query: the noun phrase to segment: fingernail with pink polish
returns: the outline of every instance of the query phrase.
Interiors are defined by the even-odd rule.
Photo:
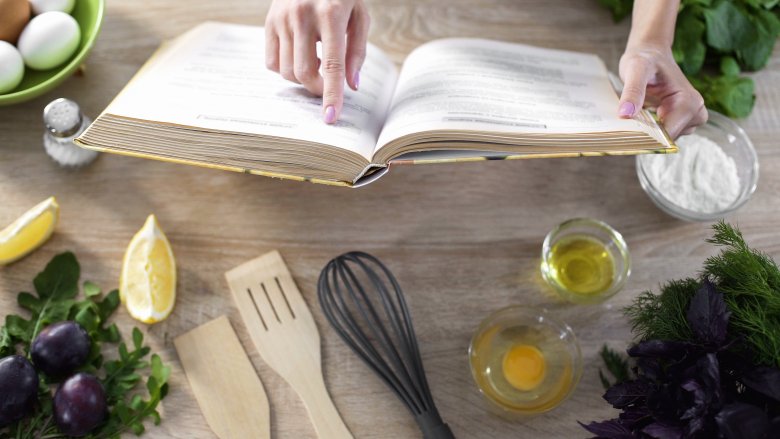
[[[358,71],[356,71],[354,75],[353,82],[355,89],[357,90],[359,86],[360,80],[360,72]]]
[[[324,121],[329,124],[335,123],[336,119],[336,114],[334,106],[330,105],[330,106],[326,107],[324,115]]]
[[[632,117],[635,111],[635,107],[633,103],[629,102],[625,102],[620,105],[619,110],[619,115],[622,117]]]

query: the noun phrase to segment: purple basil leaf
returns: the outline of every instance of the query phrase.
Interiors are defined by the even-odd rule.
[[[708,279],[705,279],[701,287],[692,298],[690,302],[687,314],[687,321],[697,339],[707,345],[720,346],[726,341],[726,333],[730,314],[722,295]]]
[[[763,438],[769,430],[769,420],[767,414],[758,407],[740,402],[736,402],[725,406],[715,417],[715,420],[723,437],[727,439]]]
[[[686,410],[680,418],[687,422],[685,430],[685,436],[690,437],[702,430],[706,421],[705,417],[708,411],[707,400],[707,396],[705,390],[698,381],[694,379],[690,379],[683,383],[681,387],[692,395],[693,399],[693,405]]]
[[[770,423],[769,429],[769,433],[767,437],[767,439],[780,439],[780,416],[776,416]]]
[[[744,385],[777,401],[780,401],[780,370],[776,368],[764,367],[759,366],[745,372],[740,380]]]
[[[703,401],[704,397],[704,391],[700,383],[696,380],[691,378],[682,383],[681,386],[683,389],[692,393],[694,397],[694,402],[696,403],[700,401]]]
[[[687,438],[688,437],[694,437],[703,430],[707,421],[704,417],[697,417],[688,421],[688,423],[685,428],[683,436]]]
[[[695,379],[699,377],[699,373],[697,363],[700,356],[698,355],[692,355],[681,360],[669,362],[665,365],[665,374],[662,381],[674,381],[680,383],[685,381],[688,379]]]
[[[721,408],[721,386],[719,364],[715,354],[709,353],[697,362],[695,377],[688,378],[681,384],[681,388],[690,394],[691,404],[683,413],[681,419],[688,421],[685,431],[685,436],[691,436],[701,431],[705,426],[709,417]]]
[[[620,409],[624,408],[629,405],[637,402],[646,397],[650,387],[647,382],[640,380],[630,380],[615,385],[609,388],[603,396],[603,398],[615,408]]]
[[[689,405],[686,399],[679,396],[680,392],[671,384],[667,383],[660,387],[654,388],[648,393],[646,404],[648,409],[656,420],[671,423],[679,421],[680,413]]]
[[[706,394],[704,389],[699,382],[694,379],[689,379],[683,383],[681,387],[690,393],[693,399],[693,405],[683,413],[681,419],[693,419],[701,416],[706,409],[705,405],[706,399]]]
[[[619,419],[621,424],[632,430],[639,427],[644,423],[652,419],[649,410],[643,406],[626,407],[619,415]]]
[[[639,372],[638,374],[635,370],[635,373],[651,381],[655,381],[660,379],[662,375],[662,367],[660,362],[658,358],[644,357],[638,357],[636,360],[636,367]]]
[[[656,422],[645,427],[642,432],[651,437],[657,439],[678,439],[682,438],[682,429],[678,426],[670,425],[662,423]]]
[[[700,373],[700,380],[703,384],[710,404],[720,404],[721,398],[721,383],[719,363],[716,354],[712,353],[708,353],[705,357],[701,358],[698,362]]]
[[[697,347],[690,343],[675,341],[650,340],[643,341],[629,348],[627,352],[632,357],[648,357],[670,359],[681,359],[687,354],[692,351],[698,351]]]
[[[579,424],[585,429],[599,438],[608,439],[634,439],[635,437],[631,431],[628,428],[621,424],[618,419],[611,420],[600,422],[592,422],[586,425],[578,421]]]

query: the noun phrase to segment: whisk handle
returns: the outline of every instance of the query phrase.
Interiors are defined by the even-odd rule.
[[[437,427],[431,430],[424,432],[424,439],[455,439],[454,435],[448,425],[443,423]]]
[[[423,439],[456,439],[448,425],[441,418],[437,413],[428,412],[416,418],[419,427],[423,434]]]

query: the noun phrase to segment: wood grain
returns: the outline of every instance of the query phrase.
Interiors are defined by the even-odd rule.
[[[225,275],[234,299],[252,340],[264,361],[291,386],[304,402],[319,439],[351,439],[352,435],[343,421],[326,388],[322,372],[320,337],[316,324],[285,263],[278,251],[274,250],[228,271]]]
[[[191,389],[195,395],[204,417],[215,434],[221,439],[244,439],[249,438],[270,439],[270,413],[268,400],[262,384],[238,339],[227,317],[221,316],[190,331],[176,338],[174,344]]]
[[[98,114],[160,43],[207,19],[262,25],[269,0],[178,1],[174,0],[108,0],[107,19],[84,75],[71,78],[59,89],[31,102],[0,109],[0,224],[7,224],[39,201],[56,194],[62,211],[57,233],[41,250],[0,271],[0,315],[18,311],[14,294],[32,288],[31,280],[53,255],[68,249],[77,252],[84,276],[107,289],[117,286],[123,250],[149,213],[155,213],[173,246],[179,270],[178,304],[167,321],[144,328],[149,342],[173,366],[171,392],[164,402],[164,423],[150,428],[145,438],[212,438],[172,347],[173,338],[220,315],[228,314],[264,383],[272,408],[273,438],[316,438],[301,401],[254,350],[225,282],[223,272],[266,251],[280,249],[306,302],[315,304],[318,273],[330,258],[349,250],[364,250],[377,256],[392,269],[404,289],[413,318],[432,392],[442,415],[459,439],[502,439],[512,437],[583,438],[588,436],[575,422],[609,418],[616,413],[602,400],[597,351],[605,342],[618,349],[626,346],[632,334],[619,310],[641,292],[672,278],[694,275],[715,249],[704,243],[710,225],[677,221],[657,210],[638,185],[633,159],[626,157],[478,163],[395,168],[379,182],[360,190],[323,187],[103,154],[90,168],[74,172],[58,169],[43,153],[41,112],[46,102],[61,96],[75,99],[93,116]],[[369,5],[373,20],[370,39],[400,62],[416,45],[443,36],[474,36],[597,53],[615,71],[628,31],[628,23],[613,24],[609,13],[592,0],[372,0]],[[556,410],[533,419],[510,421],[491,415],[474,385],[468,369],[467,345],[481,318],[510,303],[547,308],[572,326],[582,344],[585,368],[582,381],[571,398]],[[578,215],[602,219],[624,234],[632,254],[634,271],[624,290],[604,305],[585,307],[558,303],[545,293],[538,277],[543,236],[559,222]],[[419,433],[407,410],[328,327],[319,307],[311,306],[315,321],[321,330],[325,381],[349,428],[356,438],[417,438]],[[754,142],[760,158],[761,177],[752,200],[728,220],[738,224],[749,241],[776,258],[780,257],[780,59],[777,50],[765,69],[754,74],[757,96],[754,114],[740,122]],[[116,321],[126,335],[136,323],[120,310]]]

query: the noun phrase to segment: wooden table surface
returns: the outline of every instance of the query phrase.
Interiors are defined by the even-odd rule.
[[[587,437],[576,421],[606,419],[615,413],[601,398],[597,351],[604,342],[624,348],[632,335],[619,310],[640,292],[669,279],[695,274],[713,248],[704,243],[710,225],[685,223],[666,216],[651,203],[638,184],[632,157],[494,162],[397,168],[376,184],[357,190],[320,186],[103,154],[91,167],[77,171],[61,170],[45,156],[41,143],[41,110],[51,99],[62,96],[77,100],[89,115],[97,115],[160,43],[207,19],[262,25],[269,2],[256,0],[186,1],[168,0],[110,0],[102,33],[83,76],[72,77],[60,89],[27,103],[0,109],[0,224],[6,224],[49,195],[56,195],[62,207],[57,233],[44,247],[22,261],[0,269],[0,315],[16,311],[15,293],[31,288],[31,279],[55,253],[73,250],[82,264],[83,276],[107,289],[116,287],[124,248],[149,213],[155,213],[172,243],[179,269],[178,302],[173,314],[163,323],[143,327],[152,345],[173,368],[170,396],[164,401],[164,422],[148,430],[147,437],[213,438],[193,398],[171,342],[174,337],[220,315],[228,314],[266,387],[271,402],[274,438],[312,438],[316,436],[299,399],[285,382],[264,364],[250,341],[227,288],[223,272],[271,249],[280,249],[311,308],[321,332],[325,379],[340,411],[356,438],[411,438],[420,436],[407,411],[345,346],[327,324],[316,302],[315,281],[328,258],[355,248],[374,253],[392,268],[406,291],[432,391],[441,412],[458,438]],[[613,24],[609,13],[591,0],[420,0],[374,1],[370,5],[373,21],[370,41],[388,51],[399,63],[412,48],[431,39],[456,36],[483,37],[598,53],[615,70],[629,24]],[[581,342],[585,363],[583,379],[572,397],[552,413],[513,423],[490,414],[472,382],[467,362],[467,344],[479,321],[493,311],[511,304],[546,307],[573,327]],[[545,294],[537,275],[541,242],[551,227],[568,218],[582,216],[603,219],[624,234],[633,256],[633,273],[624,291],[603,305],[586,307],[558,303]],[[739,225],[751,243],[780,258],[780,144],[780,56],[777,52],[766,69],[754,75],[758,97],[753,115],[741,122],[758,149],[762,171],[757,191],[750,202],[729,219]],[[116,318],[126,335],[135,323],[122,308]]]

